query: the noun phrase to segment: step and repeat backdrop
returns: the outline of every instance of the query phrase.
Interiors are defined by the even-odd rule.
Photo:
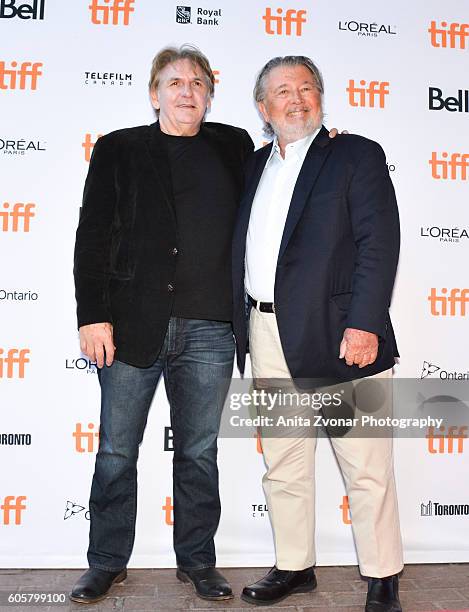
[[[256,71],[273,55],[308,54],[320,66],[325,80],[325,123],[378,140],[386,152],[389,171],[397,192],[402,226],[402,251],[392,310],[401,355],[396,377],[468,380],[469,242],[468,186],[469,182],[469,10],[464,0],[378,3],[372,0],[239,0],[187,0],[186,5],[143,0],[0,0],[0,329],[0,379],[1,401],[0,444],[0,566],[5,567],[85,567],[89,521],[88,498],[99,434],[99,389],[95,365],[79,352],[71,262],[83,186],[94,144],[101,135],[119,128],[154,122],[147,89],[151,60],[159,49],[169,44],[194,43],[209,57],[216,77],[216,94],[208,119],[246,127],[258,147],[265,143],[261,124],[251,98]],[[468,428],[460,421],[439,429],[429,428],[419,439],[396,439],[395,462],[406,563],[469,561]],[[221,439],[218,447],[223,515],[216,539],[220,566],[264,566],[274,563],[272,535],[261,484],[264,468],[261,449],[254,435],[251,439]],[[160,384],[153,403],[139,460],[139,503],[136,541],[132,567],[172,567],[175,561],[172,549],[172,436],[164,388]],[[328,440],[320,439],[317,454],[317,544],[319,564],[356,564],[347,495]]]

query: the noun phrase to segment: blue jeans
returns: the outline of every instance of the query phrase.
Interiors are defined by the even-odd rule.
[[[88,560],[90,567],[113,571],[126,567],[134,544],[137,497],[137,461],[149,410],[159,379],[163,373],[170,409],[174,451],[173,460],[174,546],[178,568],[187,569],[215,566],[214,536],[220,519],[217,459],[217,438],[222,410],[233,368],[234,346],[231,323],[193,319],[171,318],[160,355],[150,368],[139,368],[117,361],[99,371],[101,390],[101,412],[100,439],[90,497],[90,537]]]

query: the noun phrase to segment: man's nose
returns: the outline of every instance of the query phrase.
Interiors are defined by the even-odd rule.
[[[193,93],[192,88],[190,83],[184,83],[182,89],[182,95],[186,97],[191,97]]]
[[[299,104],[303,103],[303,98],[302,94],[300,90],[294,90],[292,94],[292,102],[296,104]]]

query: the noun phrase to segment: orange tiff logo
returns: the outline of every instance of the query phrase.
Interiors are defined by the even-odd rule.
[[[447,152],[440,153],[442,158],[438,159],[438,152],[432,152],[432,157],[429,161],[431,168],[432,176],[434,179],[453,180],[468,180],[469,154],[453,153],[449,156]]]
[[[173,513],[174,507],[172,503],[172,500],[170,496],[166,496],[165,501],[165,505],[161,507],[165,514],[165,521],[166,525],[171,526],[173,525]]]
[[[9,89],[13,90],[18,89],[23,90],[27,89],[36,90],[37,86],[38,77],[43,74],[39,69],[44,65],[39,62],[32,63],[30,62],[25,62],[21,63],[18,69],[18,62],[14,61],[11,62],[10,67],[7,68],[5,61],[0,61],[0,89],[6,90]]]
[[[434,316],[466,316],[466,304],[469,303],[469,289],[465,288],[466,289],[452,288],[448,296],[448,288],[442,288],[439,296],[436,288],[431,288],[430,293],[427,299],[430,303],[431,314]]]
[[[444,425],[438,428],[432,426],[428,428],[428,433],[426,436],[428,443],[427,449],[430,454],[462,454],[464,451],[464,441],[467,437],[468,426],[449,426],[446,434]],[[438,440],[437,445],[435,449],[435,440]],[[437,428],[439,433],[434,433]]]
[[[85,134],[85,139],[81,146],[84,150],[85,160],[87,162],[89,162],[91,158],[92,151],[95,145],[97,140],[102,136],[102,134],[98,134],[96,138],[97,139],[93,141],[90,133]]]
[[[370,81],[369,86],[366,86],[366,80],[360,80],[360,87],[355,85],[355,81],[351,78],[349,81],[349,85],[346,89],[349,95],[348,94],[349,105],[356,107],[367,107],[374,108],[376,105],[376,99],[378,99],[378,108],[385,108],[385,97],[390,93],[389,88],[389,82]]]
[[[448,47],[452,49],[458,48],[463,50],[467,48],[467,40],[469,36],[469,23],[453,23],[449,24],[445,21],[441,21],[439,28],[436,21],[431,21],[428,31],[430,34],[431,46],[439,48],[446,48]]]
[[[98,441],[99,445],[99,430],[94,432],[95,425],[92,423],[88,423],[88,431],[82,429],[82,423],[76,423],[76,427],[74,433],[73,431],[72,437],[75,438],[75,450],[80,453],[86,452],[91,453],[95,452],[95,441]]]
[[[14,512],[14,525],[20,525],[22,521],[22,511],[26,509],[26,506],[23,502],[28,498],[25,496],[19,496],[9,495],[4,498],[4,501],[0,508],[3,512],[3,525],[11,525],[11,513]]]
[[[283,8],[277,8],[276,11],[277,15],[273,15],[271,7],[267,7],[265,14],[261,17],[265,22],[265,30],[268,35],[280,35],[284,34],[287,36],[292,36],[292,26],[295,25],[295,31],[294,35],[298,36],[302,36],[302,24],[306,23],[306,10],[287,9],[284,16],[283,13]]]
[[[14,378],[16,373],[16,377],[23,379],[25,376],[25,364],[29,363],[30,361],[27,355],[31,353],[29,349],[21,349],[13,348],[6,350],[0,348],[0,378]],[[6,357],[4,355],[6,351]]]
[[[35,216],[33,209],[37,206],[32,203],[23,204],[25,203],[15,203],[11,209],[10,207],[10,203],[4,202],[0,211],[1,231],[6,232],[23,232],[28,233],[30,230],[30,219]]]
[[[129,25],[130,15],[134,10],[133,5],[136,0],[91,0],[89,7],[91,11],[91,20],[93,24],[102,25],[122,25],[127,26]]]
[[[352,523],[350,515],[350,511],[349,500],[348,496],[343,496],[343,500],[341,505],[339,507],[342,511],[342,519],[343,523],[347,525],[351,525]]]

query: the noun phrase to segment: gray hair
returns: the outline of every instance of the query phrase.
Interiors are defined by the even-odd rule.
[[[280,66],[304,66],[310,71],[316,83],[317,87],[322,97],[324,90],[324,86],[322,76],[319,69],[311,59],[305,56],[279,56],[273,58],[266,63],[257,76],[253,92],[254,99],[256,103],[263,101],[266,95],[265,86],[266,78],[273,69]],[[264,126],[264,131],[268,136],[272,136],[274,132],[271,125],[265,121]]]

